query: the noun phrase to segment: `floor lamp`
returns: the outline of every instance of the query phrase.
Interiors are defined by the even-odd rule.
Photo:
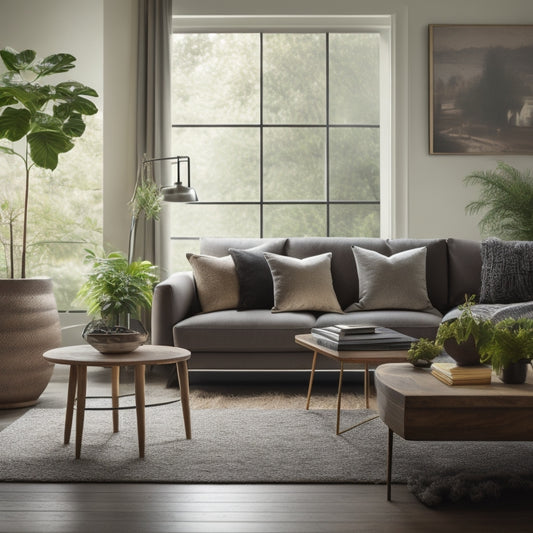
[[[137,181],[132,199],[131,204],[135,205],[137,198],[139,207],[133,210],[129,236],[128,260],[131,264],[133,258],[138,217],[141,212],[148,213],[143,207],[143,198],[140,197],[146,193],[146,198],[148,202],[160,204],[161,200],[168,202],[182,202],[189,203],[198,201],[198,197],[195,189],[191,187],[190,172],[190,158],[187,156],[172,156],[170,157],[143,159],[139,168]],[[153,177],[153,163],[157,161],[168,161],[175,161],[177,169],[177,179],[173,186],[158,188]],[[183,184],[180,178],[180,169],[182,164],[186,164],[187,168],[187,185]],[[152,218],[157,220],[160,207]],[[149,177],[147,177],[147,170],[150,169]]]

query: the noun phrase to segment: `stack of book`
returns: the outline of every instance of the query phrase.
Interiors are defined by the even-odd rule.
[[[440,363],[436,362],[431,365],[431,373],[439,380],[449,385],[466,385],[487,384],[491,384],[491,378],[492,370],[491,366],[484,365],[464,366],[459,366],[454,363]]]
[[[311,333],[316,343],[327,348],[339,351],[374,350],[408,350],[412,344],[416,339],[400,333],[391,329],[369,325],[341,325],[332,326],[312,329]]]

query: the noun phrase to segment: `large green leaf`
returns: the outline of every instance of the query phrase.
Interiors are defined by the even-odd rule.
[[[75,57],[69,54],[63,53],[59,53],[48,56],[31,67],[30,70],[36,73],[40,77],[52,74],[62,73],[72,69],[74,66]]]
[[[98,97],[98,93],[93,89],[81,83],[72,81],[67,82],[59,83],[56,87],[58,94],[66,95],[82,95],[89,96]]]
[[[82,115],[78,114],[73,114],[63,125],[63,132],[67,135],[71,137],[81,137],[85,130],[85,124],[83,120]]]
[[[74,145],[70,140],[68,136],[61,132],[49,130],[31,132],[27,137],[30,148],[30,154],[33,161],[37,166],[47,169],[53,170],[57,167],[59,154],[66,152],[72,149]]]
[[[0,116],[0,138],[5,138],[13,142],[19,140],[27,134],[30,129],[30,123],[31,115],[28,109],[7,107]]]
[[[25,50],[19,53],[15,50],[11,48],[6,48],[0,51],[0,55],[7,69],[14,72],[19,72],[22,70],[26,70],[31,64],[35,60],[36,52],[32,50]]]

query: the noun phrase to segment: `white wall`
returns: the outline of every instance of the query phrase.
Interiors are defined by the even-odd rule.
[[[529,0],[294,0],[175,0],[175,11],[185,15],[256,14],[393,14],[395,21],[396,84],[395,88],[396,122],[395,129],[396,153],[394,159],[396,236],[424,237],[453,236],[478,239],[477,219],[465,214],[464,206],[476,196],[476,190],[463,185],[462,178],[474,169],[491,169],[500,158],[521,169],[533,168],[533,156],[437,156],[428,154],[428,58],[427,25],[433,23],[533,24],[533,4]],[[137,50],[137,0],[0,0],[0,46],[31,47],[43,54],[55,52],[64,47],[78,58],[77,74],[80,80],[97,88],[103,74],[104,114],[104,239],[111,247],[126,249],[129,220],[127,204],[131,194],[135,172],[135,65]]]

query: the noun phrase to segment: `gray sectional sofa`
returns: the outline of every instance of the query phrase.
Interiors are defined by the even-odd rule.
[[[205,238],[201,242],[200,254],[189,257],[194,271],[175,273],[155,287],[152,314],[152,343],[185,347],[191,351],[190,369],[265,370],[310,369],[310,353],[294,342],[294,335],[310,332],[311,328],[344,323],[369,323],[394,329],[414,337],[433,338],[444,315],[464,302],[465,294],[480,294],[482,263],[480,242],[460,239],[400,239],[309,237],[284,239]],[[328,292],[328,283],[338,304],[337,309]],[[299,299],[308,305],[298,307]],[[371,292],[380,293],[376,300]]]

